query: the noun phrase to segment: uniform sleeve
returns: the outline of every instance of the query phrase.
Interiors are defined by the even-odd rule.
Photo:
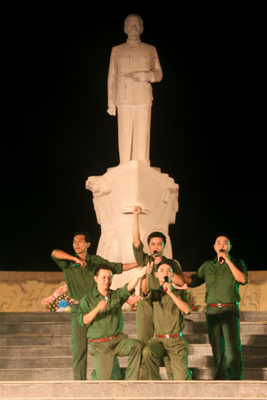
[[[106,263],[114,270],[115,274],[121,274],[123,272],[122,267],[122,263],[117,263],[109,262],[108,260],[104,260],[104,263]]]
[[[83,326],[89,326],[92,324],[85,325],[83,322],[83,316],[91,311],[90,304],[87,298],[87,295],[86,295],[82,298],[78,312],[78,320],[80,325]]]
[[[246,282],[244,283],[238,283],[241,285],[246,285],[248,282],[248,271],[245,264],[243,260],[239,259],[233,259],[232,261],[237,268],[242,272],[245,274],[246,278]]]
[[[176,260],[172,260],[172,268],[174,273],[182,275],[180,274],[182,274],[181,272],[181,268],[180,263]]]
[[[139,245],[136,249],[133,244],[133,250],[135,259],[139,267],[143,267],[147,265],[147,264],[150,260],[149,261],[149,257],[143,250],[144,246],[142,242],[141,241]]]
[[[122,267],[122,263],[119,263],[111,262],[99,256],[95,255],[96,256],[91,256],[91,260],[93,263],[95,268],[100,264],[105,264],[111,267],[113,270],[115,274],[120,274],[123,272]]]
[[[68,268],[70,261],[68,260],[61,260],[56,258],[51,255],[52,260],[56,262],[56,263],[59,267],[60,269],[64,270]]]
[[[191,314],[191,307],[188,295],[186,290],[175,290],[173,292],[177,298],[178,298],[188,304],[190,311]],[[185,325],[185,313],[181,310],[180,309],[178,320],[179,318],[179,328],[181,332],[184,329]],[[190,314],[186,314],[187,316]]]
[[[203,264],[198,270],[196,273],[191,275],[192,281],[188,286],[193,288],[196,287],[197,287],[205,283],[204,265],[206,264]]]
[[[131,294],[127,289],[127,287],[128,283],[127,283],[119,290],[120,304],[123,305],[125,303]]]

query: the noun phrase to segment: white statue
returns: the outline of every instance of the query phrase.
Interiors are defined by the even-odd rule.
[[[138,15],[132,14],[125,19],[124,30],[128,37],[126,43],[113,47],[111,54],[108,77],[108,114],[115,116],[118,110],[118,128],[119,148],[120,164],[133,160],[139,160],[149,165],[151,110],[153,97],[151,83],[161,81],[163,75],[157,52],[155,47],[141,42],[140,36],[143,31],[143,21]]]

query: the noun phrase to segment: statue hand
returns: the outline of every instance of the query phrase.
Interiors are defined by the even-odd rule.
[[[141,72],[137,72],[133,73],[133,78],[135,81],[144,82],[150,82],[152,78],[152,74],[149,70],[148,72],[143,71]]]
[[[108,114],[112,116],[116,116],[116,106],[110,106],[112,107],[108,107],[107,112]]]

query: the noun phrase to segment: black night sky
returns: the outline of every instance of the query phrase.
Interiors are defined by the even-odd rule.
[[[97,224],[90,191],[85,190],[85,182],[89,175],[103,175],[109,167],[118,165],[117,120],[107,115],[107,76],[111,47],[124,42],[123,21],[129,13],[138,13],[144,20],[143,42],[156,45],[163,71],[163,81],[153,85],[154,96],[150,153],[151,165],[170,175],[180,187],[179,208],[175,225],[170,226],[174,257],[180,261],[184,270],[195,270],[207,259],[213,258],[213,239],[217,231],[228,231],[232,237],[232,256],[243,258],[249,270],[265,270],[263,261],[265,238],[266,157],[264,153],[266,133],[259,122],[258,94],[259,82],[255,66],[256,55],[251,24],[243,22],[238,10],[215,7],[178,7],[175,11],[165,6],[155,11],[147,11],[142,7],[121,7],[121,11],[79,6],[67,8],[35,8],[10,10],[6,15],[6,29],[2,38],[2,97],[1,182],[2,194],[0,270],[26,271],[31,270],[59,270],[50,258],[51,249],[60,248],[71,253],[73,233],[78,230],[88,230],[94,235],[90,253],[95,253],[101,229]]]

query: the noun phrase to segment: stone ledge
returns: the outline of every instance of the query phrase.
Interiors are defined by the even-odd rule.
[[[107,400],[116,399],[133,400],[144,399],[149,400],[155,399],[159,400],[178,399],[205,399],[205,400],[217,398],[224,399],[251,400],[259,399],[263,400],[267,398],[267,381],[192,381],[188,382],[180,381],[123,381],[75,382],[71,381],[43,382],[34,382],[1,382],[0,393],[0,398],[9,399],[13,398],[20,399],[73,399],[95,399]]]
[[[0,271],[0,291],[1,295],[0,304],[0,312],[46,312],[45,307],[40,303],[43,299],[48,297],[57,290],[60,286],[65,285],[64,275],[62,271],[56,272],[45,272],[39,271],[35,272],[27,271]],[[240,285],[241,302],[240,307],[240,311],[267,311],[267,271],[249,271],[249,283],[244,286]],[[203,311],[205,307],[205,284],[197,288],[189,289],[197,299],[196,304],[200,306],[199,310]],[[116,276],[119,285],[121,279],[122,285],[125,278],[124,274]],[[192,272],[185,272],[190,275]]]

